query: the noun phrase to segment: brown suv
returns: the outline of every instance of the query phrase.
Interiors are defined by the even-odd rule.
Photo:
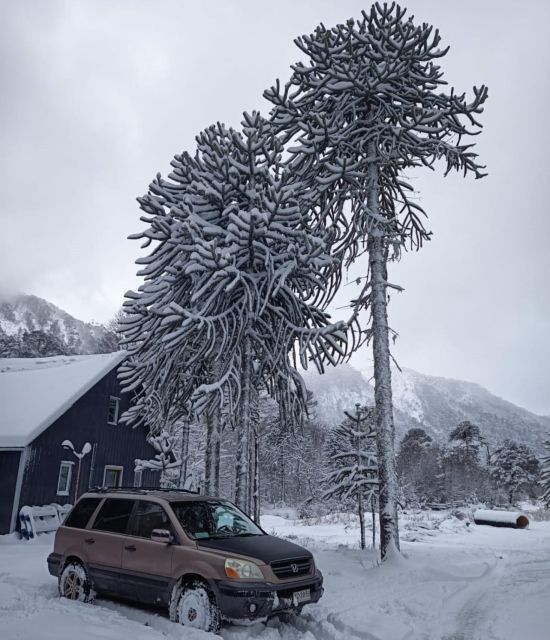
[[[59,595],[82,601],[91,601],[96,592],[150,604],[156,604],[168,607],[171,620],[207,631],[218,631],[222,619],[256,619],[291,611],[299,612],[304,604],[318,601],[322,594],[323,575],[317,570],[311,553],[298,545],[267,534],[241,511],[227,500],[178,491],[134,489],[100,489],[83,495],[58,529],[55,538],[54,551],[47,557],[50,574],[59,577]]]

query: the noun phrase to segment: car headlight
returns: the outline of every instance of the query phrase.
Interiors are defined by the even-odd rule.
[[[255,578],[263,579],[263,575],[259,567],[255,563],[238,559],[230,558],[225,559],[225,572],[227,576],[232,579],[237,579],[241,578],[248,579],[257,579]]]

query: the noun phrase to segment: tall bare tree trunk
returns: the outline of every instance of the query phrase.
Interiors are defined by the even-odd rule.
[[[252,509],[253,518],[255,522],[259,524],[260,520],[260,476],[259,453],[259,440],[257,428],[254,433],[253,452],[253,458],[254,462],[253,467],[253,474]]]
[[[220,470],[222,423],[220,414],[217,411],[213,416],[213,467],[211,483],[212,494],[216,496],[220,496]]]
[[[180,465],[178,481],[178,488],[184,488],[187,477],[188,458],[189,448],[189,433],[190,429],[189,418],[185,417],[182,422],[180,453]]]
[[[379,474],[379,498],[380,546],[382,559],[395,550],[399,550],[399,541],[397,507],[397,486],[394,449],[394,429],[391,378],[388,318],[387,313],[387,276],[386,249],[384,243],[384,230],[380,224],[369,230],[367,245],[369,261],[371,289],[372,333],[375,389],[376,423],[376,434]],[[373,161],[369,171],[369,181],[370,185],[367,198],[367,204],[371,213],[375,218],[379,213],[378,167]],[[377,157],[373,142],[368,154],[372,158]]]
[[[365,537],[365,520],[364,513],[363,496],[360,490],[357,495],[358,503],[358,511],[360,527],[360,545],[362,550],[364,550],[366,546]]]
[[[213,415],[207,414],[205,418],[206,426],[206,439],[205,448],[204,465],[205,487],[205,495],[212,495],[212,491],[213,451],[214,442],[213,441]]]
[[[252,346],[250,336],[245,336],[243,343],[242,359],[241,382],[241,394],[239,412],[237,423],[237,430],[236,476],[235,493],[235,504],[243,510],[247,512],[249,489],[249,451],[251,416],[252,359]]]
[[[376,523],[375,502],[375,497],[371,498],[371,507],[372,529],[372,545],[373,551],[376,547]]]

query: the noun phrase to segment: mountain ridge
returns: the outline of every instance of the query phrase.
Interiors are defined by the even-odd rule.
[[[453,428],[461,421],[468,420],[478,425],[486,438],[493,445],[506,438],[518,440],[541,452],[550,427],[550,416],[540,416],[493,394],[478,383],[421,373],[409,368],[398,369],[393,367],[392,386],[397,440],[409,429],[415,427],[424,428],[433,439],[444,443]],[[0,300],[0,356],[9,357],[1,348],[33,332],[41,332],[55,338],[53,347],[61,344],[67,355],[81,355],[116,351],[118,347],[115,334],[105,326],[81,321],[46,300],[33,295],[20,294]],[[370,361],[366,352],[359,352],[353,359],[355,365],[345,364],[336,368],[328,366],[323,376],[311,370],[302,373],[307,386],[315,395],[317,420],[329,428],[341,423],[345,411],[353,411],[356,404],[374,404],[374,389],[371,383],[372,371],[358,363]],[[26,357],[44,355],[31,351]]]
[[[446,441],[450,433],[461,421],[468,420],[478,425],[490,444],[494,446],[507,437],[529,445],[537,452],[543,452],[543,443],[550,431],[550,418],[538,415],[509,401],[494,395],[479,383],[435,376],[418,372],[409,368],[404,368],[400,371],[394,368],[392,372],[392,386],[396,435],[398,441],[410,428],[423,428],[433,439],[442,443]],[[323,376],[311,371],[304,372],[304,379],[309,390],[313,392],[317,403],[316,414],[318,419],[329,427],[333,427],[341,422],[344,410],[353,411],[355,404],[374,404],[374,389],[370,381],[370,371],[346,364],[327,370]]]
[[[60,344],[68,355],[84,355],[96,353],[103,353],[117,350],[117,339],[113,331],[100,324],[81,321],[52,303],[35,295],[25,294],[17,294],[10,296],[6,296],[0,299],[0,334],[4,341],[13,345],[17,340],[21,341],[25,336],[34,332],[41,332],[53,337],[56,344]]]

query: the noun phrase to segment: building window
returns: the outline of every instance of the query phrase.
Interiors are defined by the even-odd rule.
[[[123,468],[122,466],[105,465],[104,469],[103,486],[108,487],[118,487],[122,486]]]
[[[136,487],[141,487],[142,485],[142,470],[138,470],[134,471],[134,482],[133,486]]]
[[[114,425],[118,425],[119,409],[119,398],[111,396],[109,400],[108,415],[108,424]]]
[[[70,486],[72,477],[72,473],[74,462],[68,461],[62,461],[60,466],[58,480],[57,491],[57,495],[65,496],[69,495]]]

